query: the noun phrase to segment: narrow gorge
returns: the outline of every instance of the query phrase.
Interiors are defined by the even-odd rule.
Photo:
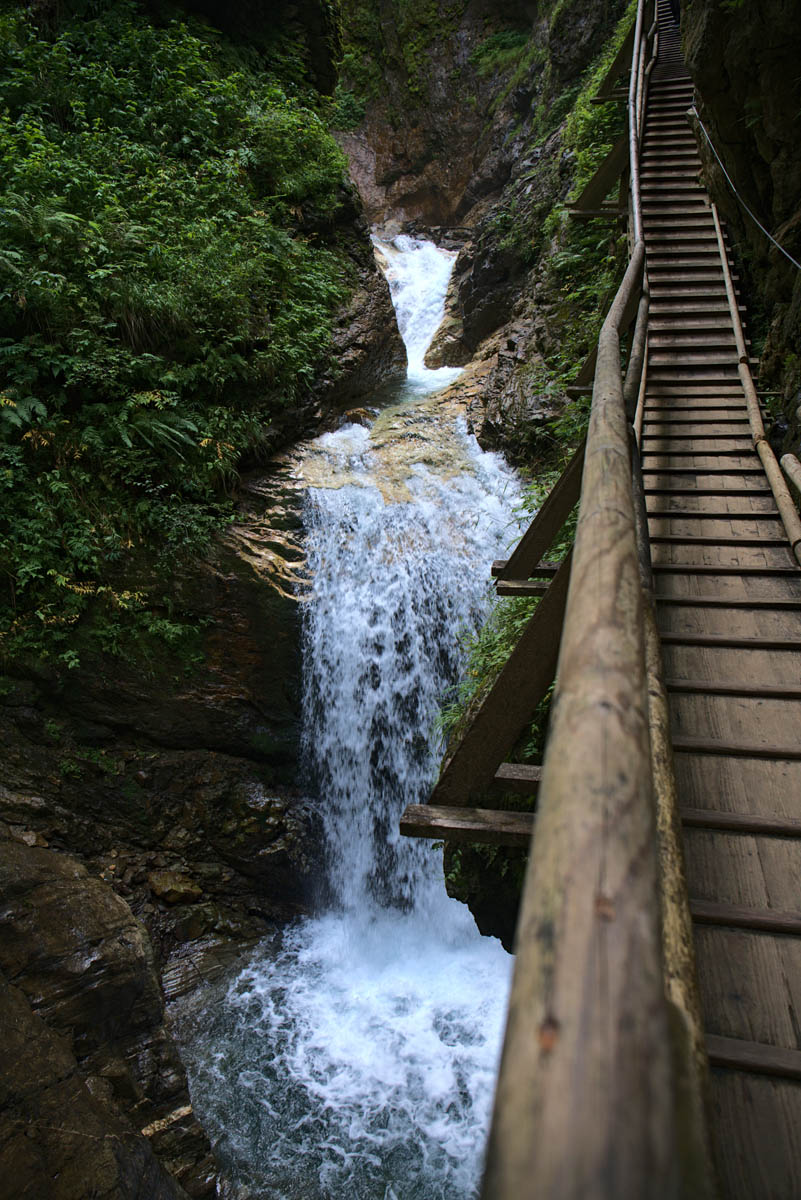
[[[467,1200],[477,1195],[507,1003],[524,851],[412,841],[399,836],[400,812],[428,796],[448,740],[497,673],[532,608],[529,599],[491,600],[490,565],[507,554],[585,432],[590,402],[582,373],[626,262],[626,238],[612,221],[573,221],[567,208],[626,129],[621,105],[591,102],[626,36],[635,5],[577,0],[281,0],[276,5],[148,0],[0,3],[0,148],[7,173],[0,218],[0,1017],[7,1032],[0,1100],[0,1167],[11,1197],[285,1200]],[[700,112],[743,192],[792,250],[798,235],[798,151],[783,122],[796,35],[784,6],[692,1],[681,19]],[[799,280],[760,242],[706,151],[708,180],[733,225],[776,445],[799,442]],[[539,754],[548,704],[526,737]],[[749,44],[757,46],[760,86],[749,78]]]

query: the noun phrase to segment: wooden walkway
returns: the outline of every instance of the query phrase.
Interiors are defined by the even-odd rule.
[[[711,1064],[711,1128],[723,1195],[741,1200],[790,1200],[801,1195],[801,578],[759,458],[753,447],[713,214],[697,176],[702,166],[685,113],[692,102],[692,86],[681,59],[677,33],[664,15],[659,58],[651,80],[641,157],[643,214],[650,293],[647,384],[641,449],[659,622],[670,713],[701,1004]]]
[[[797,564],[801,526],[763,434],[724,231],[699,179],[701,164],[687,114],[694,95],[667,0],[639,0],[636,24],[598,94],[605,103],[628,97],[629,129],[575,203],[575,216],[619,220],[626,188],[614,203],[607,198],[629,162],[632,258],[593,355],[578,376],[576,392],[594,381],[589,435],[509,560],[494,565],[499,594],[543,597],[511,657],[449,754],[428,806],[409,806],[402,833],[531,848],[517,937],[517,963],[482,1196],[484,1200],[660,1200],[678,1196],[691,1200],[797,1200],[801,1195],[801,573]],[[544,764],[515,763],[514,748],[557,674]],[[546,554],[577,501],[580,515],[572,563],[549,564]],[[539,798],[537,814],[509,810],[520,794]],[[620,339],[630,329],[626,378],[620,365]],[[632,54],[629,87],[620,87],[625,54]]]

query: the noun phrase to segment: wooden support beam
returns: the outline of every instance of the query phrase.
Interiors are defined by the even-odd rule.
[[[597,358],[597,347],[595,347],[583,364],[574,381],[565,388],[566,393],[570,398],[575,398],[581,395],[591,394]]]
[[[542,555],[551,547],[579,499],[585,448],[583,440],[511,555],[499,572],[493,571],[497,578],[505,580],[527,580],[537,573]]]
[[[571,566],[570,554],[559,567],[547,592],[533,614],[516,646],[489,692],[474,713],[462,738],[444,764],[429,802],[435,805],[470,805],[471,801],[482,798],[494,784],[499,764],[508,757],[523,730],[531,720],[537,705],[544,697],[554,679]]]
[[[547,561],[538,563],[537,566],[529,573],[533,577],[537,577],[550,578],[555,576],[561,564],[559,562]],[[499,578],[504,576],[509,559],[494,560],[491,567],[491,575],[495,578]]]
[[[622,93],[622,98],[626,99],[628,95],[628,88],[619,88],[617,85],[621,75],[628,71],[631,65],[634,42],[635,27],[634,22],[622,43],[596,93],[595,99],[601,102],[615,98]]]
[[[538,789],[542,776],[542,765],[505,762],[500,764],[495,775],[495,783],[497,790],[516,793],[522,795],[531,795]]]
[[[528,848],[534,826],[535,814],[470,807],[425,805],[408,805],[401,818],[400,834],[411,837],[441,839],[449,842],[500,845],[511,847]]]
[[[618,221],[627,215],[627,210],[623,208],[609,205],[593,209],[581,209],[570,207],[567,210],[568,215],[573,218],[578,220],[603,219]]]
[[[545,594],[549,586],[548,582],[537,582],[529,580],[498,580],[495,586],[497,596],[541,596]]]

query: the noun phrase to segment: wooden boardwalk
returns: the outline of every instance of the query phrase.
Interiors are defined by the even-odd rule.
[[[594,380],[589,435],[509,559],[494,565],[499,594],[542,597],[512,654],[446,760],[428,806],[410,806],[400,824],[406,834],[531,848],[516,942],[517,959],[482,1200],[669,1200],[796,1200],[801,1197],[801,573],[798,564],[801,525],[764,434],[724,232],[699,178],[701,163],[687,113],[694,96],[667,1],[638,0],[636,24],[598,93],[603,103],[627,98],[630,134],[616,145],[570,210],[579,218],[619,219],[625,187],[614,204],[608,197],[628,161],[632,257],[593,355],[577,378],[577,392]],[[509,760],[556,675],[545,759],[539,766]],[[580,512],[573,557],[554,565],[546,555],[577,502]],[[537,799],[537,813],[510,811],[519,795]],[[626,53],[632,55],[628,89],[619,86]],[[623,372],[619,343],[629,329],[628,362]]]
[[[659,58],[651,80],[641,157],[643,214],[650,293],[647,384],[641,446],[651,547],[681,811],[687,882],[694,921],[698,982],[711,1066],[711,1130],[723,1195],[741,1200],[790,1200],[801,1195],[801,577],[758,455],[753,448],[713,214],[698,178],[701,164],[685,113],[692,102],[692,85],[681,60],[677,34],[664,13]]]

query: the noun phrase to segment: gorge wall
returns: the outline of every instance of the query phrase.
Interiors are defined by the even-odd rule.
[[[786,0],[761,0],[721,4],[708,0],[694,0],[684,6],[681,29],[686,59],[700,97],[700,115],[739,193],[761,222],[797,261],[801,261],[801,149],[798,136],[799,106],[798,66],[801,44],[797,7]],[[775,443],[798,453],[801,397],[801,272],[776,250],[736,200],[703,136],[699,139],[709,190],[727,222],[736,246],[751,323],[761,356],[760,387],[779,393],[770,406],[778,420]]]

